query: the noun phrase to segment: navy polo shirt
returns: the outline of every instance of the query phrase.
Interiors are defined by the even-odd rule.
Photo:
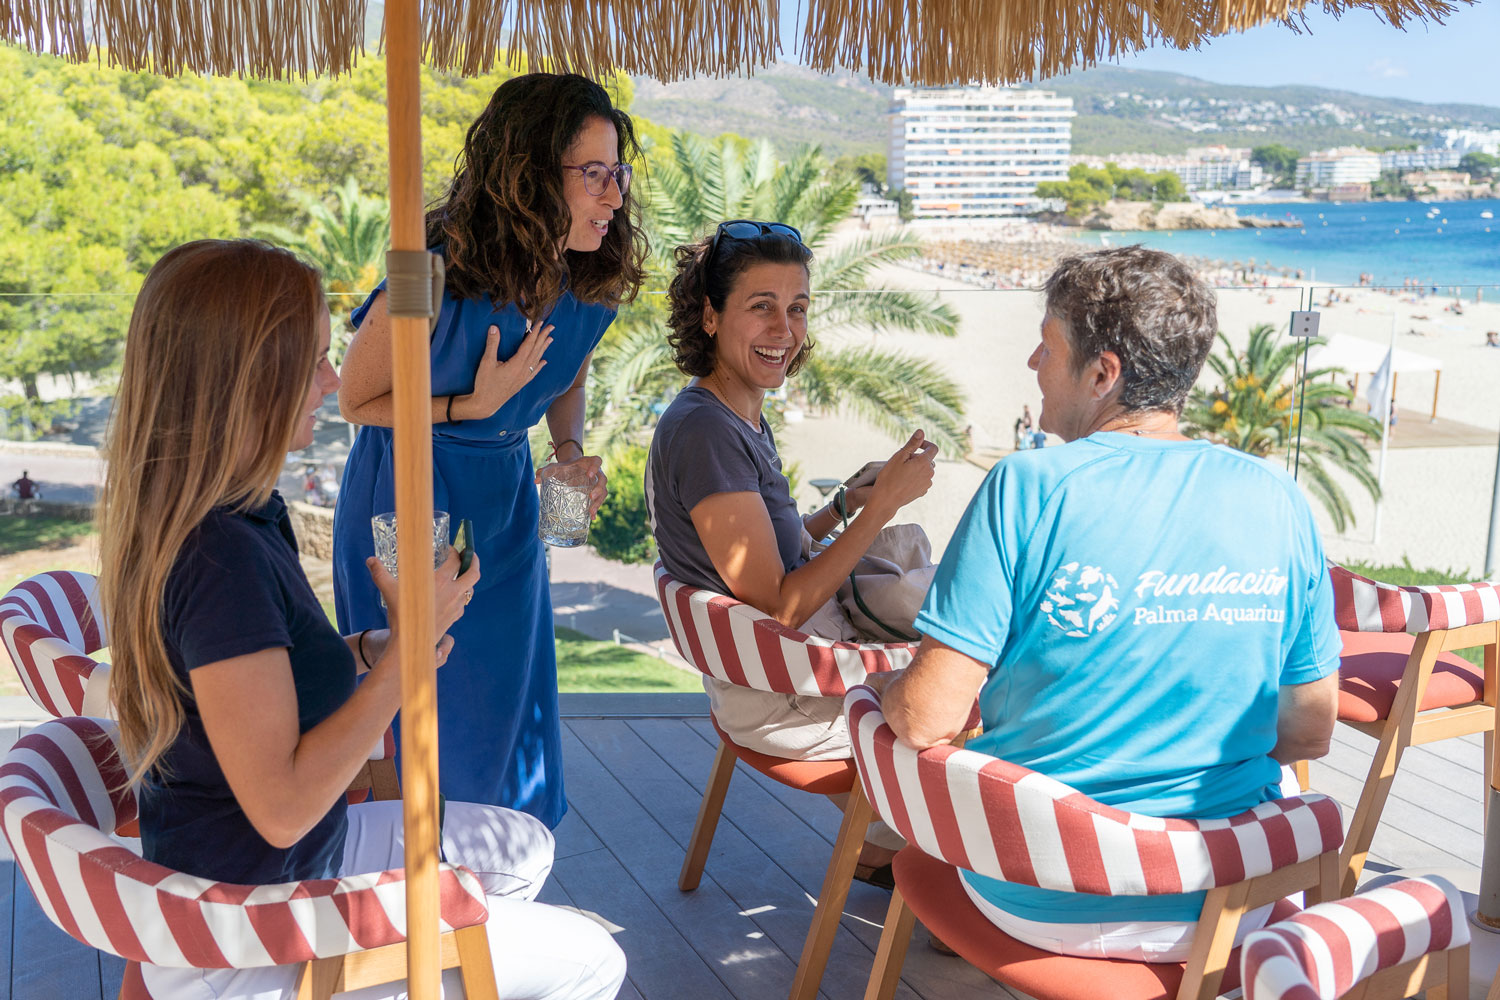
[[[346,803],[342,797],[300,841],[288,849],[275,848],[259,835],[240,808],[216,760],[191,693],[190,670],[275,647],[287,649],[295,685],[300,732],[306,732],[343,704],[355,690],[356,665],[352,653],[326,616],[301,567],[286,507],[278,493],[265,506],[244,513],[216,507],[190,535],[167,581],[162,606],[163,635],[170,663],[184,687],[185,724],[140,792],[140,825],[145,858],[195,876],[243,884],[265,884],[336,876],[341,865],[346,829]]]

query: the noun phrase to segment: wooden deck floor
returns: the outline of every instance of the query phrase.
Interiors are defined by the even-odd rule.
[[[616,701],[613,696],[578,696],[565,703],[565,763],[571,811],[557,830],[557,864],[542,900],[585,910],[610,927],[629,957],[629,979],[621,996],[630,1000],[776,1000],[787,995],[840,815],[826,800],[791,791],[742,767],[732,784],[701,887],[691,894],[677,891],[676,878],[715,747],[714,731],[696,709],[697,695],[666,702]],[[1482,850],[1482,740],[1472,737],[1408,750],[1375,841],[1371,871],[1421,867],[1477,872]],[[0,841],[0,1000],[115,1000],[123,964],[75,943],[45,919]],[[824,983],[827,1000],[861,997],[889,895],[855,883]],[[943,957],[926,946],[926,933],[919,927],[905,967],[902,999],[1009,998],[1009,994],[959,959]],[[1312,765],[1313,788],[1335,796],[1349,812],[1367,768],[1373,742],[1340,726],[1333,753]],[[0,727],[0,751],[7,749],[25,727]]]

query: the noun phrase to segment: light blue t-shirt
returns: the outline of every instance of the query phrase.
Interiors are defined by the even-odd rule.
[[[1201,441],[1175,442],[1103,431],[1060,447],[1016,453],[991,470],[956,529],[916,623],[921,632],[991,667],[979,696],[984,732],[967,747],[1046,774],[1105,804],[1154,816],[1223,819],[1279,796],[1279,765],[1268,756],[1276,741],[1278,686],[1310,682],[1336,671],[1341,648],[1321,543],[1305,499],[1291,477],[1265,460]],[[964,873],[970,884],[1002,910],[1035,921],[1197,920],[1203,893],[1147,897],[1105,897],[1043,890]]]

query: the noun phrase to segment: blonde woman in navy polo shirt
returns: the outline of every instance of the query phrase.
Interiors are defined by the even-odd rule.
[[[340,383],[328,360],[329,322],[317,272],[287,252],[253,241],[198,241],[169,251],[151,270],[134,307],[110,430],[108,475],[101,496],[101,593],[114,640],[111,694],[139,795],[143,853],[147,859],[204,878],[254,885],[387,870],[402,865],[400,802],[345,805],[344,790],[400,706],[396,583],[372,558],[369,569],[391,608],[391,628],[342,638],[329,622],[301,569],[285,505],[273,488],[287,453],[311,444],[316,410]],[[605,931],[585,918],[532,901],[552,867],[553,843],[549,831],[531,816],[491,806],[449,802],[443,838],[445,858],[474,869],[489,896],[489,936],[502,997],[613,998],[624,976],[624,957]],[[296,966],[243,970],[183,970],[144,966],[146,986],[157,997],[289,999],[295,991]],[[453,646],[447,632],[479,578],[478,561],[460,577],[454,554],[437,573],[435,656],[440,666]],[[404,982],[347,994],[368,1000],[405,994]],[[463,995],[451,969],[448,996]]]

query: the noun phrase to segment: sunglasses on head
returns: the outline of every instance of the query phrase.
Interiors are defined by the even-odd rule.
[[[715,261],[721,239],[727,237],[731,239],[744,240],[756,239],[764,235],[773,235],[788,236],[802,244],[802,237],[799,230],[787,224],[743,219],[721,222],[717,227],[709,249],[708,260],[711,265]]]

